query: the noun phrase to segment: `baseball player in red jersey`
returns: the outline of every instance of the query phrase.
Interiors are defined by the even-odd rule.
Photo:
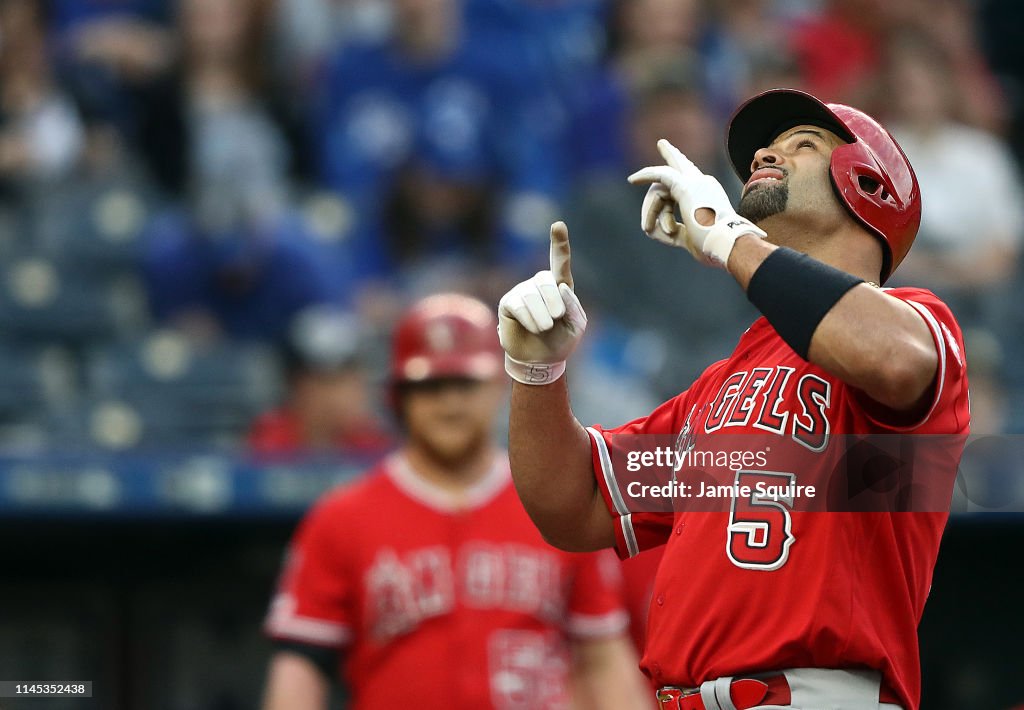
[[[415,303],[396,328],[392,366],[392,395],[407,435],[406,444],[358,482],[328,493],[302,521],[290,548],[265,629],[279,646],[270,667],[264,710],[320,710],[326,707],[329,677],[340,676],[350,692],[353,708],[528,709],[564,707],[573,693],[589,699],[588,707],[637,708],[647,700],[634,652],[626,635],[627,616],[622,606],[619,564],[611,553],[570,554],[549,546],[530,522],[513,488],[506,452],[494,445],[491,430],[505,393],[493,311],[477,299],[445,293]]]
[[[565,362],[585,330],[586,317],[572,289],[567,229],[553,224],[551,268],[509,290],[499,304],[499,332],[513,386],[510,420],[510,455],[517,491],[544,537],[565,550],[593,550],[613,545],[622,558],[665,544],[655,582],[642,667],[657,685],[660,707],[680,710],[785,707],[850,709],[918,708],[921,683],[916,631],[929,588],[970,415],[962,334],[951,312],[936,296],[920,288],[880,288],[905,256],[918,229],[921,202],[916,177],[902,151],[884,127],[859,110],[780,88],[752,98],[735,113],[726,135],[730,159],[745,185],[736,210],[720,185],[664,140],[658,144],[666,165],[647,167],[629,179],[650,186],[642,208],[641,226],[650,238],[687,249],[701,262],[727,270],[763,315],[740,338],[732,355],[708,367],[689,388],[648,415],[616,429],[584,428],[572,416],[564,377]],[[672,498],[667,511],[643,498],[637,452],[622,449],[668,434],[682,463],[665,489]],[[866,456],[851,440],[881,450],[896,441],[898,457]],[[691,466],[685,456],[725,449],[726,458]],[[858,487],[880,506],[858,507]],[[886,485],[871,487],[878,474]]]

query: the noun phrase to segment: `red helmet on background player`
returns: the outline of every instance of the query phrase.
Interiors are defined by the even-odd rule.
[[[406,383],[445,378],[464,378],[487,380],[496,376],[502,369],[503,353],[497,337],[497,323],[494,310],[478,299],[459,294],[449,293],[430,296],[419,300],[406,312],[397,325],[393,340],[391,375],[392,384]]]
[[[742,182],[749,180],[754,153],[786,130],[798,125],[816,125],[830,130],[847,143],[833,150],[830,166],[831,182],[840,200],[854,217],[881,241],[883,248],[882,283],[886,280],[907,254],[917,233],[921,217],[921,195],[916,176],[905,154],[890,133],[871,117],[861,111],[842,104],[826,104],[808,93],[789,89],[774,89],[762,93],[745,102],[732,117],[726,139],[728,155]]]

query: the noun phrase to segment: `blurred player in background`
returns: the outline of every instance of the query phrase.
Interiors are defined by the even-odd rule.
[[[314,307],[303,312],[293,322],[284,350],[285,367],[288,379],[286,400],[279,406],[261,415],[253,424],[248,434],[248,447],[255,454],[266,457],[287,457],[314,453],[337,452],[372,460],[389,451],[394,445],[391,434],[377,418],[372,405],[372,389],[365,354],[362,350],[362,330],[355,316],[335,309]]]
[[[551,268],[510,289],[499,305],[500,335],[513,385],[509,450],[518,492],[545,537],[566,550],[616,549],[622,558],[664,545],[648,619],[643,669],[659,685],[659,705],[666,710],[744,710],[777,707],[871,710],[919,707],[921,687],[917,629],[928,594],[970,416],[963,339],[950,309],[925,288],[880,288],[910,249],[920,223],[921,194],[911,165],[891,135],[867,114],[846,105],[824,103],[804,92],[778,89],[756,96],[737,111],[726,134],[730,159],[745,185],[737,211],[717,179],[703,173],[667,140],[657,143],[666,164],[640,170],[629,181],[650,186],[641,211],[641,226],[651,239],[687,249],[699,262],[727,270],[763,315],[745,331],[730,357],[710,365],[687,389],[649,414],[616,429],[584,428],[573,416],[564,377],[567,358],[586,329],[587,318],[574,292],[565,224],[551,225]],[[659,434],[669,438],[677,452],[766,453],[762,463],[681,465],[666,473],[693,489],[663,508],[635,493],[639,471],[622,460]],[[697,499],[707,485],[731,489],[716,503]],[[898,453],[876,447],[896,442]],[[763,491],[777,484],[775,498]]]
[[[622,606],[620,570],[612,555],[563,553],[546,544],[530,522],[512,486],[507,455],[493,441],[492,429],[504,397],[496,322],[490,308],[470,297],[446,293],[417,302],[400,322],[395,333],[391,380],[393,403],[406,432],[406,444],[357,483],[326,495],[303,520],[292,543],[265,629],[278,645],[270,665],[264,710],[321,710],[326,707],[331,680],[341,678],[356,708],[388,708],[409,703],[417,708],[546,708],[567,706],[574,694],[587,707],[617,709],[649,706],[626,632],[627,616]]]

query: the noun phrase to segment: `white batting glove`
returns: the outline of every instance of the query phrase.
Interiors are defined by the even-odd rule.
[[[560,221],[551,225],[550,270],[538,272],[535,276],[516,285],[500,299],[498,310],[498,335],[505,352],[505,370],[514,380],[527,385],[544,385],[555,381],[564,374],[568,357],[573,352],[586,329],[587,317],[572,288],[568,231],[566,225]]]
[[[704,254],[693,244],[685,225],[676,220],[677,205],[668,188],[659,181],[650,186],[645,196],[641,210],[641,228],[649,238],[668,245],[687,249],[699,261],[704,261]]]
[[[643,230],[654,239],[650,225],[661,225],[665,210],[664,193],[679,207],[685,229],[681,241],[699,260],[725,268],[736,239],[747,233],[762,238],[767,237],[766,232],[736,213],[723,187],[714,177],[703,173],[667,140],[661,139],[656,146],[668,165],[646,167],[628,177],[632,184],[652,184],[647,197],[658,187],[657,198],[645,199],[641,219]],[[702,207],[714,211],[714,224],[705,227],[697,221],[695,214]]]

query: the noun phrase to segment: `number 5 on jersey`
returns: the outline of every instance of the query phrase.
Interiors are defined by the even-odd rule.
[[[779,569],[786,563],[790,547],[795,539],[791,531],[792,523],[790,509],[793,505],[793,498],[769,495],[766,491],[783,490],[795,481],[795,474],[757,471],[737,471],[734,490],[749,494],[734,496],[731,509],[726,550],[730,561],[740,568],[767,571]]]

